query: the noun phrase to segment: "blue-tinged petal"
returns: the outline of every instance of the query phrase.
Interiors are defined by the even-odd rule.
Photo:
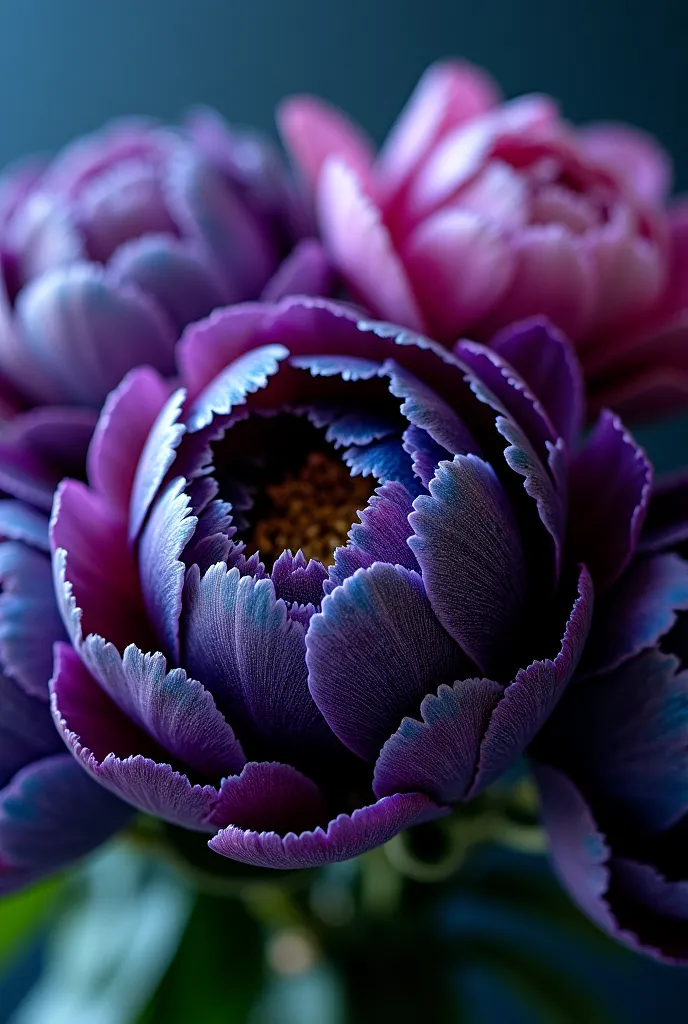
[[[278,372],[280,362],[289,355],[289,351],[283,346],[277,344],[260,347],[241,356],[223,370],[202,392],[194,401],[186,417],[187,426],[192,433],[200,430],[209,425],[215,416],[228,416],[236,407],[245,403],[248,395],[264,388],[271,377]]]
[[[237,567],[228,571],[223,563],[210,568],[202,578],[196,566],[188,570],[182,622],[182,662],[193,676],[201,679],[241,738],[246,749],[266,749],[287,760],[302,756],[310,744],[317,749],[330,740],[329,732],[308,690],[303,626],[288,617],[285,602],[276,598],[272,581],[241,574]]]
[[[573,461],[570,477],[570,540],[572,556],[588,564],[598,593],[616,580],[629,563],[637,547],[649,503],[652,481],[652,467],[645,454],[615,415],[604,411],[585,446]]]
[[[136,365],[149,364],[165,375],[174,371],[174,346],[177,336],[174,326],[153,299],[131,286],[116,286],[108,278],[103,268],[93,264],[77,263],[45,273],[21,291],[16,307],[17,327],[22,343],[54,384],[54,393],[46,396],[38,390],[31,395],[38,401],[61,401],[99,407],[111,389]]]
[[[582,370],[573,347],[565,336],[546,318],[535,317],[505,328],[490,341],[490,346],[514,367],[544,408],[558,436],[564,437],[570,452],[584,423],[585,405],[585,389]]]
[[[427,432],[430,437],[452,455],[473,453],[479,455],[480,447],[466,425],[445,400],[428,386],[393,360],[388,360],[383,367],[383,371],[389,379],[390,392],[396,397],[402,399],[401,414],[411,423]]]
[[[62,743],[53,725],[48,708],[48,686],[42,699],[30,696],[13,680],[0,673],[0,787],[4,786],[16,772],[30,762],[62,750]]]
[[[311,354],[313,355],[292,356],[290,363],[294,368],[307,370],[315,377],[328,377],[339,376],[345,381],[371,380],[380,375],[381,367],[378,362],[358,356]]]
[[[451,686],[441,685],[436,695],[427,695],[420,704],[420,719],[406,717],[396,733],[385,742],[375,766],[373,788],[376,796],[381,797],[400,792],[423,792],[442,804],[457,802],[465,796],[474,778],[481,742],[492,711],[503,691],[503,687],[492,680],[475,678],[457,681]]]
[[[672,553],[636,558],[613,587],[608,590],[597,604],[590,635],[581,667],[581,674],[599,674],[616,668],[629,658],[654,645],[671,630],[677,620],[677,612],[688,610],[688,562]]]
[[[137,466],[148,437],[161,411],[170,397],[172,386],[150,367],[139,367],[130,372],[113,392],[108,396],[100,416],[88,451],[87,466],[88,478],[92,487],[108,499],[112,506],[124,515],[128,514]]]
[[[411,459],[403,447],[402,440],[398,435],[364,446],[353,445],[343,453],[343,460],[350,469],[352,475],[373,476],[380,484],[395,481],[401,484],[410,492],[416,494],[420,487],[419,482],[414,473]]]
[[[422,429],[412,424],[402,434],[402,444],[404,449],[411,457],[414,474],[420,479],[424,487],[427,488],[436,471],[439,462],[447,459],[449,453]]]
[[[169,234],[147,235],[130,241],[119,247],[109,264],[109,275],[116,284],[133,286],[152,296],[173,322],[178,333],[188,324],[204,317],[227,302],[227,293],[217,275],[198,248]]]
[[[137,538],[151,504],[166,474],[172,465],[186,429],[180,418],[186,391],[177,389],[170,397],[157,415],[148,433],[136,467],[130,500],[128,536],[132,542]]]
[[[430,494],[417,497],[409,520],[414,533],[408,542],[420,565],[427,594],[433,609],[443,626],[482,671],[488,672],[515,643],[522,623],[529,582],[529,572],[513,511],[492,467],[474,455],[455,457],[453,462],[442,462],[429,486]]]
[[[15,541],[0,542],[0,664],[4,672],[16,681],[28,694],[48,701],[48,684],[52,671],[52,649],[55,641],[67,639],[55,599],[50,559],[46,554]]]
[[[590,626],[593,608],[593,589],[589,574],[583,566],[578,579],[577,595],[573,603],[555,658],[536,661],[518,672],[514,680],[504,691],[492,714],[481,745],[477,771],[470,797],[486,787],[515,762],[545,723],[556,706],[574,673],[582,655]]]
[[[54,721],[67,746],[86,771],[107,789],[138,809],[187,828],[203,831],[208,829],[206,821],[218,794],[213,786],[192,785],[186,775],[174,769],[167,754],[158,743],[123,714],[92,676],[71,647],[59,644],[56,649],[55,672],[51,685],[51,704]]]
[[[235,545],[231,538],[236,534],[236,527],[232,525],[233,519],[231,503],[220,500],[212,500],[204,508],[202,502],[198,501],[199,493],[199,485],[215,484],[214,478],[202,477],[188,488],[191,498],[191,506],[197,514],[198,522],[192,537],[183,550],[182,557],[186,567],[197,564],[202,576],[209,567],[219,562],[226,562]],[[211,491],[215,493],[214,486]]]
[[[138,550],[141,587],[147,611],[162,650],[175,664],[179,662],[179,623],[186,566],[181,556],[194,533],[198,520],[191,512],[191,501],[182,478],[177,478],[169,483],[156,500],[141,533]]]
[[[132,810],[93,781],[68,753],[64,752],[35,762],[16,774],[12,780],[0,793],[0,893],[22,885],[29,878],[33,880],[67,865],[86,855],[127,824],[132,815]]]
[[[390,481],[377,489],[365,509],[359,512],[360,524],[354,524],[349,531],[349,544],[335,550],[335,565],[329,569],[330,584],[339,585],[359,568],[369,568],[375,561],[401,565],[410,570],[418,570],[418,564],[406,541],[412,533],[408,518],[413,509],[412,496],[401,483]]]
[[[219,832],[209,843],[210,848],[221,855],[248,864],[278,869],[290,869],[314,867],[350,859],[387,842],[402,830],[422,819],[433,806],[426,796],[419,794],[397,794],[355,811],[350,816],[342,814],[329,823],[326,830],[321,828],[296,834],[292,832],[282,836],[275,832],[249,831],[230,826]]]
[[[310,692],[331,729],[350,750],[367,760],[374,761],[384,742],[397,729],[404,715],[416,713],[422,699],[443,683],[450,683],[471,673],[467,659],[438,622],[427,598],[419,575],[400,566],[376,563],[371,568],[359,570],[323,600],[321,612],[313,616],[306,638]]]
[[[36,550],[49,553],[50,549],[49,536],[49,521],[46,516],[20,501],[3,498],[0,502],[0,537],[7,540],[18,541],[28,545]]]
[[[387,417],[371,412],[361,410],[357,411],[338,414],[334,412],[325,420],[328,424],[325,439],[336,447],[351,445],[367,445],[374,441],[387,437],[395,432],[395,427]],[[324,425],[322,415],[319,422]]]
[[[324,798],[318,787],[308,778],[289,765],[276,762],[248,762],[239,775],[223,779],[218,800],[213,809],[209,822],[217,827],[232,825],[257,832],[274,831],[282,834],[306,830],[327,822]]]

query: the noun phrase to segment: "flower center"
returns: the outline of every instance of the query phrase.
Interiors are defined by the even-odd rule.
[[[357,512],[365,507],[373,492],[376,482],[372,477],[351,476],[349,469],[339,458],[322,451],[311,451],[298,472],[286,474],[280,482],[266,485],[264,491],[267,502],[260,517],[254,526],[252,536],[248,546],[250,550],[258,550],[262,560],[274,560],[288,547],[294,552],[300,548],[307,558],[314,558],[326,564],[331,562],[334,549],[346,543],[348,531],[355,519]]]

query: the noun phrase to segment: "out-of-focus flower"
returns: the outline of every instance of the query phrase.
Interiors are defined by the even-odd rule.
[[[86,776],[66,751],[54,727],[49,708],[48,682],[52,670],[52,643],[66,638],[55,602],[50,561],[47,518],[12,500],[0,500],[0,893],[15,889],[86,854],[129,820],[132,810]]]
[[[30,404],[59,403],[98,407],[131,367],[146,363],[166,375],[174,369],[174,346],[185,325],[208,314],[215,307],[264,295],[272,299],[295,292],[319,294],[328,287],[328,269],[316,241],[299,242],[307,226],[276,150],[263,138],[229,129],[215,113],[201,109],[180,130],[141,120],[120,121],[73,143],[49,163],[8,172],[0,184],[0,370],[19,398]]]
[[[224,856],[255,865],[282,868],[311,866],[354,856],[481,790],[518,757],[552,710],[577,663],[588,631],[593,586],[609,584],[630,560],[647,501],[651,468],[617,420],[607,416],[584,454],[570,455],[582,419],[583,391],[578,366],[563,336],[539,322],[501,336],[492,348],[466,342],[458,356],[423,338],[383,323],[361,321],[352,309],[322,300],[295,299],[229,308],[187,329],[178,349],[181,390],[174,391],[151,370],[134,370],[108,400],[89,452],[89,486],[68,480],[58,488],[51,527],[57,596],[72,645],[59,645],[51,691],[55,722],[84,770],[134,806],[188,829],[216,833],[209,846]],[[596,488],[601,480],[608,486],[603,503]]]
[[[361,130],[315,97],[294,97],[283,105],[280,116],[282,135],[315,200],[321,232],[331,256],[351,288],[374,313],[452,344],[464,334],[484,340],[508,323],[537,314],[547,315],[574,341],[585,370],[591,409],[607,405],[631,414],[645,414],[688,402],[688,210],[684,204],[665,210],[671,175],[669,159],[652,137],[625,125],[594,125],[578,130],[561,119],[551,98],[533,95],[502,103],[495,86],[484,73],[465,64],[447,61],[428,69],[377,157]]]
[[[688,560],[688,484],[685,477],[658,488],[651,501],[638,555],[598,605],[579,679],[575,679],[535,746],[545,825],[549,831],[555,868],[576,902],[601,927],[632,948],[671,962],[688,963]]]

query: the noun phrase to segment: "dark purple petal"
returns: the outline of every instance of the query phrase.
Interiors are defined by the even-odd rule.
[[[179,624],[186,566],[181,556],[192,537],[198,521],[196,516],[191,515],[191,500],[184,488],[185,482],[181,477],[170,482],[157,499],[141,534],[139,545],[139,571],[142,591],[147,611],[162,650],[175,664],[179,662]]]
[[[419,575],[400,566],[376,563],[369,569],[360,569],[324,599],[321,612],[312,618],[306,639],[310,692],[331,729],[347,747],[364,759],[375,760],[384,742],[398,726],[405,715],[416,713],[421,700],[444,682],[450,683],[471,673],[467,660],[435,618]]]
[[[291,254],[284,259],[276,272],[266,285],[260,299],[266,302],[276,302],[289,296],[299,295],[326,296],[331,294],[333,286],[333,271],[321,244],[316,239],[304,239],[296,245]]]
[[[570,452],[583,425],[585,408],[585,389],[582,371],[573,347],[563,333],[545,318],[536,317],[503,329],[490,341],[491,347],[514,367],[544,408],[558,436],[564,437]]]
[[[34,549],[49,553],[50,549],[49,534],[49,519],[39,512],[19,501],[6,499],[0,499],[0,537],[4,539],[18,541],[28,545]]]
[[[649,502],[652,480],[652,467],[644,453],[616,416],[605,411],[600,416],[597,424],[585,447],[574,460],[571,469],[570,520],[570,540],[573,557],[585,562],[589,568],[598,592],[618,578],[628,564],[637,546]]]
[[[235,826],[241,829],[259,832],[273,831],[282,834],[310,829],[327,822],[324,799],[318,787],[308,778],[289,765],[272,762],[248,762],[239,775],[223,779],[218,799],[208,823],[218,827]]]
[[[688,922],[688,882],[684,880],[667,880],[652,866],[616,856],[612,862],[612,870],[609,899],[624,930],[620,935],[632,948],[639,949],[668,963],[684,965],[688,962],[688,940],[685,935]]]
[[[409,518],[413,533],[408,542],[420,565],[427,594],[433,609],[444,627],[482,671],[488,671],[514,642],[520,629],[528,590],[528,570],[513,511],[492,467],[474,455],[459,456],[452,462],[441,462],[429,487],[431,495],[422,495],[414,501],[414,511]]]
[[[50,559],[44,554],[15,541],[0,542],[0,664],[4,672],[18,683],[27,694],[47,700],[49,679],[52,673],[52,650],[54,642],[67,638],[55,600]]]
[[[62,750],[62,744],[50,717],[47,700],[49,696],[47,686],[41,700],[29,695],[14,681],[0,673],[0,788],[4,786],[19,769],[30,762]]]
[[[401,413],[410,423],[426,431],[430,437],[452,455],[465,454],[480,454],[480,447],[466,426],[454,410],[431,388],[393,361],[389,360],[382,369],[389,378],[390,392],[396,397],[402,399]]]
[[[481,742],[492,711],[503,692],[503,686],[491,680],[474,678],[457,681],[453,686],[441,685],[436,695],[426,695],[420,706],[421,722],[414,718],[405,718],[396,733],[385,742],[375,766],[373,790],[380,797],[400,792],[424,792],[440,804],[455,803],[464,797],[474,778]]]
[[[272,569],[270,576],[278,598],[290,603],[295,602],[299,605],[319,605],[323,595],[323,583],[327,578],[327,569],[316,559],[307,560],[300,550],[293,556],[290,550],[285,550],[277,559]]]
[[[51,509],[55,487],[59,482],[59,477],[54,468],[47,465],[32,452],[17,447],[11,443],[5,443],[0,433],[0,490],[47,512]]]
[[[433,806],[428,798],[420,794],[397,794],[355,811],[351,816],[342,814],[329,823],[326,830],[319,828],[299,834],[288,833],[283,837],[275,832],[246,831],[231,826],[220,831],[209,843],[210,848],[219,854],[244,863],[279,869],[308,868],[350,859],[387,842],[402,830],[413,824]]]
[[[17,874],[27,872],[34,878],[58,869],[86,855],[127,824],[132,814],[131,808],[114,797],[91,779],[69,754],[63,752],[37,761],[20,771],[0,793],[0,862],[18,870]],[[3,878],[6,869],[0,868],[0,892],[12,887],[11,871],[7,880]]]
[[[597,604],[590,634],[580,672],[598,674],[616,668],[629,658],[652,646],[675,625],[678,611],[688,610],[688,562],[673,553],[635,558],[614,586],[610,588]]]
[[[377,489],[365,509],[359,512],[360,524],[354,524],[349,531],[349,544],[335,550],[335,566],[330,568],[329,573],[331,584],[339,585],[359,568],[369,568],[375,561],[401,565],[410,570],[418,570],[418,564],[407,542],[412,531],[407,517],[413,511],[412,496],[403,485],[395,481],[391,481]]]
[[[481,746],[479,761],[471,796],[483,789],[493,781],[519,757],[544,724],[559,700],[574,672],[582,654],[590,626],[593,606],[593,589],[589,574],[583,566],[578,582],[578,592],[565,628],[556,658],[537,661],[519,671],[494,709]]]
[[[209,425],[215,416],[228,416],[234,408],[245,403],[248,395],[265,388],[269,378],[277,373],[281,361],[289,355],[288,349],[276,344],[259,347],[241,356],[223,370],[194,401],[186,417],[187,428],[192,432],[198,431]]]
[[[175,455],[185,433],[185,425],[179,421],[186,392],[182,388],[173,393],[159,412],[148,432],[136,469],[131,493],[128,535],[131,542],[137,538],[151,504],[167,472],[175,461]],[[125,415],[126,411],[123,407],[121,415]]]
[[[88,477],[92,487],[103,495],[122,514],[128,514],[137,466],[150,432],[160,412],[170,396],[171,386],[151,367],[139,367],[129,373],[115,390],[108,396],[98,421],[88,453],[87,465]]]
[[[274,751],[293,751],[295,756],[310,744],[320,745],[328,740],[328,731],[308,690],[303,626],[288,617],[284,601],[277,600],[272,581],[241,575],[237,567],[228,571],[223,563],[211,567],[202,578],[194,565],[188,570],[182,626],[182,662],[193,676],[200,678],[249,750],[249,740]]]
[[[198,523],[191,539],[184,549],[182,557],[186,567],[197,564],[202,575],[213,565],[219,562],[226,562],[232,552],[237,546],[231,539],[236,532],[236,527],[232,525],[232,504],[219,500],[212,501],[203,509],[197,501],[197,485],[214,485],[214,479],[207,477],[202,477],[188,489],[191,496],[192,508],[198,513]]]
[[[217,790],[211,786],[192,785],[186,777],[164,761],[165,753],[151,738],[122,713],[90,674],[73,649],[64,644],[56,647],[55,672],[51,685],[53,719],[71,753],[95,779],[109,790],[138,809],[190,829],[207,830],[206,819],[217,797]]]
[[[688,541],[688,474],[681,472],[664,480],[658,481],[653,489],[639,544],[640,551],[653,551],[664,550]]]
[[[170,235],[147,235],[122,245],[109,264],[109,275],[115,284],[135,287],[152,296],[174,324],[179,334],[187,324],[205,317],[226,302],[226,291],[206,260],[192,246]]]
[[[140,364],[150,364],[164,374],[172,374],[174,367],[173,351],[177,335],[172,323],[151,298],[130,286],[117,287],[109,281],[102,268],[93,264],[74,264],[45,274],[23,289],[18,299],[16,314],[20,338],[33,358],[50,377],[57,392],[46,395],[38,387],[30,394],[38,401],[63,401],[99,407],[112,388],[118,384],[127,371]]]
[[[404,449],[412,458],[413,473],[419,478],[426,490],[435,473],[439,462],[447,459],[448,452],[436,442],[422,429],[412,424],[402,433],[402,444]]]

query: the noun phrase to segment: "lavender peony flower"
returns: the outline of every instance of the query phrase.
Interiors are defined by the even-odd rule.
[[[597,924],[629,947],[670,962],[688,964],[688,560],[688,486],[685,477],[657,490],[651,502],[637,557],[597,605],[595,620],[581,669],[535,746],[539,784],[555,867],[575,901]]]
[[[18,502],[0,499],[0,893],[15,889],[87,853],[125,823],[132,813],[129,807],[105,791],[81,771],[64,748],[51,719],[47,684],[52,670],[52,643],[66,638],[54,598],[50,560],[47,519]]]
[[[594,125],[578,130],[562,121],[551,98],[530,95],[504,104],[486,74],[462,63],[445,62],[428,69],[379,154],[355,125],[317,99],[299,96],[284,103],[280,117],[282,135],[315,200],[324,244],[356,295],[377,315],[428,333],[450,345],[464,334],[487,341],[498,328],[536,314],[548,315],[574,341],[584,367],[592,410],[607,404],[635,416],[688,402],[688,207],[684,204],[664,209],[670,183],[670,160],[651,137],[624,125]]]
[[[237,861],[274,868],[306,867],[353,857],[482,790],[522,752],[550,713],[576,667],[588,632],[593,586],[615,580],[632,555],[648,494],[650,466],[616,419],[604,420],[602,442],[572,456],[584,400],[578,366],[563,336],[540,323],[503,336],[494,349],[466,342],[457,357],[422,337],[381,323],[360,321],[353,310],[321,299],[230,307],[187,329],[177,350],[182,388],[175,391],[151,369],[133,371],[107,401],[89,453],[89,485],[68,480],[58,488],[51,527],[56,587],[71,645],[58,645],[51,690],[54,717],[66,743],[86,772],[133,806],[187,829],[212,833],[211,850]],[[605,505],[589,497],[601,478],[609,485]],[[566,537],[567,518],[583,525]]]

